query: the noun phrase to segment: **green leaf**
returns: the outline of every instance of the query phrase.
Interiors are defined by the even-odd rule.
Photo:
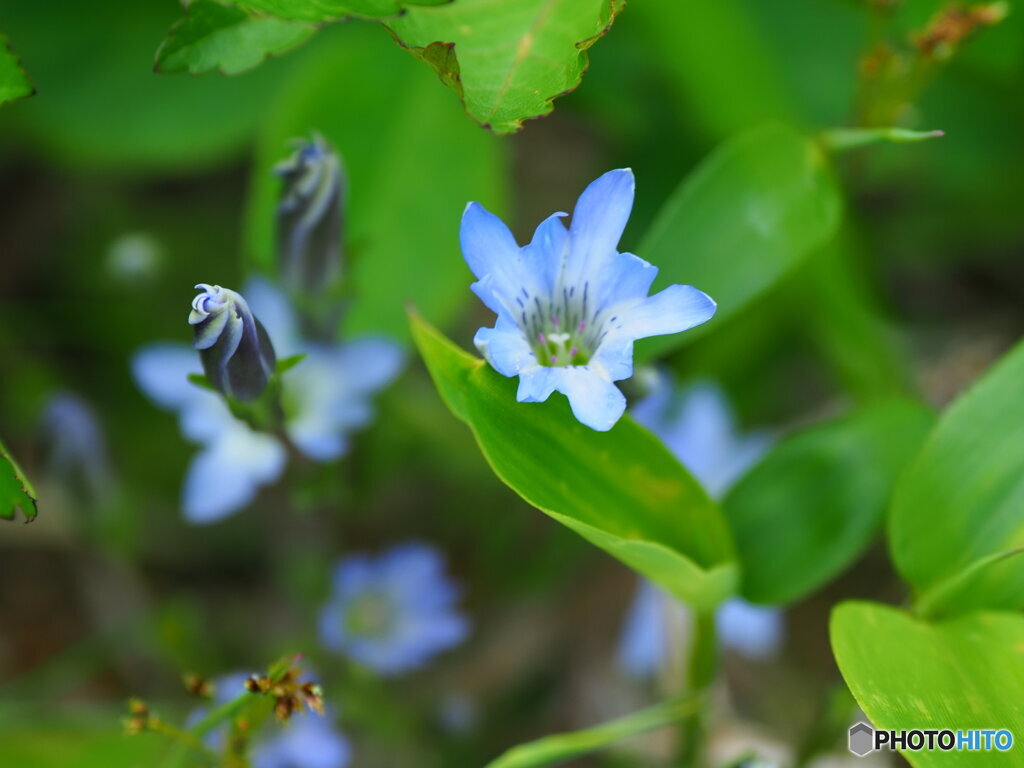
[[[752,602],[787,603],[800,599],[835,577],[861,554],[880,527],[897,476],[921,444],[933,422],[932,414],[925,406],[907,400],[894,400],[870,406],[845,418],[800,432],[782,441],[731,490],[723,504],[734,535],[742,572],[741,593]]]
[[[78,170],[109,169],[136,176],[157,171],[161,174],[194,174],[196,168],[227,160],[236,161],[251,145],[254,132],[273,108],[281,81],[298,57],[270,61],[256,70],[231,79],[153,76],[153,41],[164,39],[171,24],[182,14],[176,3],[107,0],[100,13],[92,3],[62,3],[59,23],[55,23],[52,3],[6,3],[3,24],[26,62],[31,62],[32,79],[45,98],[34,98],[19,105],[3,118],[17,133],[17,139],[51,163],[65,163]]]
[[[215,70],[227,75],[234,75],[256,66],[266,57],[284,53],[309,38],[317,28],[313,24],[264,16],[254,16],[239,8],[226,6],[211,0],[195,0],[187,8],[186,16],[174,24],[156,54],[155,69],[163,73],[184,72],[200,74]]]
[[[34,519],[37,513],[35,491],[13,457],[0,440],[0,518],[11,520],[15,518],[17,508],[21,510],[28,522]]]
[[[899,572],[927,601],[929,591],[943,589],[962,572],[972,568],[971,589],[962,594],[962,600],[931,606],[951,611],[984,607],[1003,608],[1024,608],[1024,560],[1017,558],[991,560],[990,567],[980,567],[991,557],[1024,546],[1024,452],[1020,438],[1024,431],[1024,401],[1021,397],[1021,383],[1024,379],[1024,343],[1018,345],[947,409],[931,437],[899,483],[894,497],[889,532],[893,558]]]
[[[1009,729],[1018,739],[1024,731],[1024,666],[1019,663],[1024,644],[1024,616],[1005,613],[982,612],[935,624],[917,620],[897,609],[865,602],[846,602],[834,609],[831,620],[831,642],[838,665],[855,698],[877,729]],[[1016,762],[1012,756],[995,751],[949,752],[937,751],[903,752],[903,756],[916,768],[932,768],[1006,766]]]
[[[6,36],[0,35],[0,105],[12,101],[33,95],[35,90],[27,75],[21,65],[18,57],[12,50]]]
[[[558,394],[545,403],[516,403],[516,380],[503,377],[480,359],[463,351],[416,315],[412,319],[413,336],[438,389],[453,413],[469,425],[484,455],[498,477],[526,501],[660,585],[680,599],[699,608],[711,608],[732,594],[737,576],[729,534],[718,508],[660,441],[626,416],[610,432],[598,433],[578,423],[571,415],[567,402]]]
[[[945,132],[940,130],[924,131],[918,131],[895,127],[886,128],[835,128],[826,130],[821,133],[821,142],[825,149],[832,152],[840,152],[882,142],[899,143],[915,143],[944,136]]]
[[[656,289],[672,283],[693,284],[719,302],[715,319],[691,332],[647,340],[637,345],[640,356],[645,358],[699,337],[703,330],[723,321],[778,282],[806,255],[833,237],[840,219],[841,203],[836,184],[821,150],[809,139],[789,128],[772,124],[745,134],[719,148],[689,175],[666,203],[636,253],[660,268]]]
[[[458,93],[468,113],[475,121],[499,134],[520,130],[523,120],[546,115],[552,111],[554,99],[577,87],[587,66],[587,49],[606,32],[623,4],[622,0],[459,0],[451,4],[434,8],[410,8],[403,16],[388,23],[398,42],[435,69],[442,81]]]
[[[271,170],[289,150],[289,140],[318,130],[340,152],[346,168],[349,202],[345,217],[346,256],[351,270],[346,286],[353,299],[346,309],[345,328],[348,333],[381,332],[400,338],[409,338],[404,305],[412,300],[433,321],[443,325],[454,320],[473,298],[467,287],[473,278],[459,255],[459,218],[468,200],[478,200],[498,213],[504,208],[504,168],[498,140],[475,128],[427,71],[410,58],[396,54],[377,60],[383,32],[376,25],[346,24],[325,28],[303,51],[303,59],[281,99],[267,106],[269,121],[260,140],[248,216],[248,243],[253,262],[265,272],[276,270],[274,224],[280,181]],[[359,77],[338,77],[344,72],[360,72]]]
[[[314,22],[339,20],[352,16],[367,18],[382,18],[398,15],[407,7],[441,5],[453,0],[235,0],[236,5],[276,16],[283,19],[301,20]]]
[[[701,698],[694,696],[688,696],[661,703],[598,726],[574,732],[550,736],[516,746],[488,764],[484,768],[538,768],[551,765],[582,756],[608,746],[628,737],[677,722],[696,713],[701,705]]]

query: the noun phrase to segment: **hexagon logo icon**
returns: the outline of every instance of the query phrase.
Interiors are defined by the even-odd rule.
[[[862,722],[858,722],[849,729],[849,739],[848,744],[850,752],[859,757],[863,757],[874,751],[874,729],[866,723]]]

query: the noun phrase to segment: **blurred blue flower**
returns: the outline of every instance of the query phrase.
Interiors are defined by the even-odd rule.
[[[321,610],[319,624],[321,640],[327,648],[344,655],[384,675],[394,675],[422,667],[430,658],[462,642],[469,630],[468,620],[456,610],[460,591],[445,573],[444,559],[436,549],[421,543],[406,543],[395,547],[376,557],[360,554],[349,556],[334,566],[331,598]]]
[[[567,396],[576,419],[595,430],[607,431],[620,419],[627,402],[613,382],[631,377],[633,344],[636,339],[684,331],[711,319],[716,305],[708,296],[691,286],[673,285],[652,296],[647,296],[658,269],[634,254],[618,252],[617,245],[632,209],[635,182],[630,169],[610,171],[591,183],[578,199],[568,231],[559,219],[566,214],[557,212],[540,224],[530,244],[521,248],[501,220],[476,203],[470,203],[463,214],[460,237],[464,258],[478,280],[471,288],[497,316],[496,327],[479,329],[474,344],[498,372],[507,377],[519,376],[518,402],[543,402],[556,390]]]
[[[254,739],[250,756],[252,768],[345,768],[350,762],[350,747],[348,741],[333,725],[331,712],[327,709],[323,717],[306,711],[298,713],[281,726],[276,723],[268,724],[263,732]],[[212,679],[213,694],[209,704],[193,710],[186,719],[186,728],[192,727],[213,710],[232,701],[247,690],[245,684],[252,675],[242,672],[233,672]],[[204,743],[210,750],[221,751],[225,749],[230,726],[226,724],[214,729],[203,738]],[[308,669],[304,679],[311,676]]]
[[[214,285],[201,284],[194,286],[203,291],[194,298],[188,321],[194,330],[193,348],[197,350],[207,379],[220,392],[243,401],[255,400],[263,391],[274,373],[276,362],[273,346],[263,326],[253,314],[246,299],[237,292]]]
[[[194,708],[185,719],[185,729],[191,728],[205,718],[209,713],[234,700],[247,691],[246,682],[252,674],[237,671],[218,676],[210,681],[213,691],[208,704]],[[225,748],[229,729],[226,724],[209,731],[202,739],[206,747],[217,752]]]
[[[49,398],[42,414],[40,428],[47,473],[65,485],[85,505],[95,506],[109,500],[114,493],[115,480],[103,430],[93,409],[79,396],[69,392],[59,392]]]
[[[159,406],[177,412],[184,437],[203,446],[191,463],[184,482],[183,507],[186,518],[195,524],[218,521],[250,503],[260,487],[278,480],[287,462],[286,448],[276,436],[256,431],[234,417],[219,395],[188,382],[188,374],[201,372],[200,362],[194,351],[184,344],[156,343],[137,352],[131,363],[137,386]],[[372,421],[372,396],[395,378],[402,367],[403,354],[397,344],[382,338],[365,338],[339,345],[307,343],[300,337],[292,310],[282,293],[264,280],[253,280],[244,288],[251,310],[259,316],[277,352],[284,357],[303,353],[307,357],[282,377],[282,400],[285,432],[292,443],[310,459],[329,462],[344,455],[348,447],[348,433]]]
[[[277,212],[277,250],[280,261],[280,272],[285,286],[294,294],[317,296],[327,291],[340,272],[342,255],[342,209],[344,186],[340,157],[321,136],[315,135],[311,140],[295,139],[293,154],[275,167],[275,173],[284,180]]]
[[[251,751],[251,763],[253,768],[345,768],[351,761],[351,750],[348,740],[332,725],[332,713],[328,708],[323,716],[307,712],[294,716],[286,723],[276,728],[272,735],[256,740]]]
[[[765,433],[740,434],[725,396],[718,387],[708,382],[699,382],[678,393],[667,375],[659,373],[652,380],[650,394],[632,408],[633,416],[657,435],[713,497],[720,498],[739,477],[765,453],[772,443],[772,437]],[[642,579],[628,614],[619,647],[619,662],[624,671],[637,678],[652,675],[668,656],[671,632],[669,614],[676,602],[666,592]],[[783,617],[776,608],[753,605],[735,597],[722,605],[715,620],[721,644],[751,658],[767,658],[778,650],[784,632]]]

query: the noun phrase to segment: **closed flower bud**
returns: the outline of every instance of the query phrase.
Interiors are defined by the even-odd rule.
[[[225,394],[243,401],[253,400],[262,393],[274,371],[276,362],[273,348],[268,335],[258,320],[253,316],[245,299],[237,292],[217,286],[200,284],[195,287],[203,291],[193,299],[189,322],[194,328],[193,347],[198,350],[205,373],[211,385]]]
[[[340,158],[321,136],[314,136],[312,140],[296,140],[294,153],[274,169],[283,180],[283,188],[277,211],[277,232],[278,254],[283,282],[290,291],[316,295],[324,292],[339,275],[342,257],[342,220],[343,184]]]

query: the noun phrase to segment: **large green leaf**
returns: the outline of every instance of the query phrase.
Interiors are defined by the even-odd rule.
[[[851,691],[876,728],[889,729],[1009,729],[1018,740],[1024,731],[1024,665],[1020,664],[1024,640],[1024,617],[1015,614],[982,612],[935,624],[917,620],[897,609],[865,602],[845,602],[834,610],[831,621],[831,642],[838,665]],[[917,768],[1009,766],[1021,761],[1010,753],[975,751],[937,751],[903,752],[903,756]],[[1015,744],[1012,751],[1019,754],[1021,747]]]
[[[0,35],[0,105],[32,95],[34,91],[33,87],[21,65],[18,57],[11,49],[6,37]]]
[[[588,63],[586,50],[607,31],[623,0],[459,0],[453,4],[431,8],[409,8],[403,16],[388,23],[397,40],[436,70],[441,80],[459,94],[469,115],[483,126],[502,134],[520,129],[523,120],[549,114],[553,99],[577,87]]]
[[[239,8],[226,6],[212,0],[195,0],[187,8],[186,16],[176,22],[156,53],[155,68],[162,73],[187,72],[195,74],[217,71],[227,75],[234,75],[258,65],[265,57],[280,54],[303,42],[316,30],[315,26],[307,22],[253,15]]]
[[[31,484],[13,457],[0,441],[0,518],[13,520],[17,509],[21,509],[27,520],[33,519],[37,515],[35,492]]]
[[[294,61],[294,56],[269,62],[257,70],[232,79],[156,77],[152,70],[154,41],[162,39],[181,11],[176,3],[107,0],[100,11],[94,3],[62,2],[58,13],[50,2],[5,3],[2,22],[25,62],[29,62],[33,81],[44,98],[29,99],[3,117],[6,124],[18,130],[18,138],[41,151],[49,162],[62,161],[77,167],[115,169],[132,174],[189,172],[241,151],[252,139],[253,132],[271,108],[279,83]]]
[[[729,596],[735,587],[736,573],[729,534],[718,508],[659,440],[626,416],[608,433],[595,432],[574,420],[565,400],[557,394],[545,403],[517,403],[515,380],[503,377],[480,359],[466,353],[417,316],[412,319],[413,334],[436,385],[452,412],[470,426],[486,459],[500,479],[531,504],[687,602],[708,609]]]
[[[805,430],[782,441],[730,491],[724,502],[724,510],[733,530],[742,571],[741,593],[751,601],[769,603],[793,602],[821,586],[851,564],[879,530],[897,475],[919,447],[933,421],[931,411],[917,403],[900,399],[875,404],[837,421]]]
[[[498,141],[467,122],[454,101],[436,85],[428,71],[396,52],[377,60],[385,33],[374,25],[339,25],[323,30],[307,48],[282,99],[268,108],[271,117],[260,140],[248,220],[248,246],[257,264],[266,270],[274,269],[274,214],[280,183],[271,169],[289,151],[288,140],[319,130],[340,152],[346,168],[349,204],[346,214],[347,260],[350,266],[349,289],[354,298],[346,318],[346,329],[352,332],[379,331],[408,338],[405,304],[413,300],[430,319],[443,325],[453,320],[472,297],[467,287],[472,278],[458,254],[459,217],[468,200],[476,199],[500,211],[503,206],[503,168]],[[360,72],[359,77],[338,77],[343,72]]]
[[[397,15],[406,7],[415,6],[427,6],[443,4],[453,0],[234,0],[237,5],[270,14],[285,19],[312,21],[325,21],[338,20],[353,16],[368,18],[382,18]]]
[[[484,768],[539,768],[556,764],[594,752],[631,736],[676,722],[696,713],[703,702],[698,696],[688,696],[661,703],[595,727],[573,732],[549,736],[514,747],[490,763]]]
[[[930,606],[943,612],[983,607],[1024,608],[1024,558],[998,556],[1024,546],[1024,399],[1020,395],[1024,376],[1024,342],[1008,354],[945,412],[934,432],[897,487],[890,521],[890,539],[893,558],[900,573],[925,597],[933,590],[947,591],[970,568],[971,589],[959,591],[959,599]]]
[[[813,141],[789,128],[773,124],[751,131],[720,147],[689,176],[666,203],[636,253],[660,268],[657,287],[673,283],[694,284],[718,302],[717,318],[693,332],[648,340],[637,346],[643,356],[687,342],[734,313],[773,285],[811,251],[833,237],[840,219],[841,201],[825,156]]]

